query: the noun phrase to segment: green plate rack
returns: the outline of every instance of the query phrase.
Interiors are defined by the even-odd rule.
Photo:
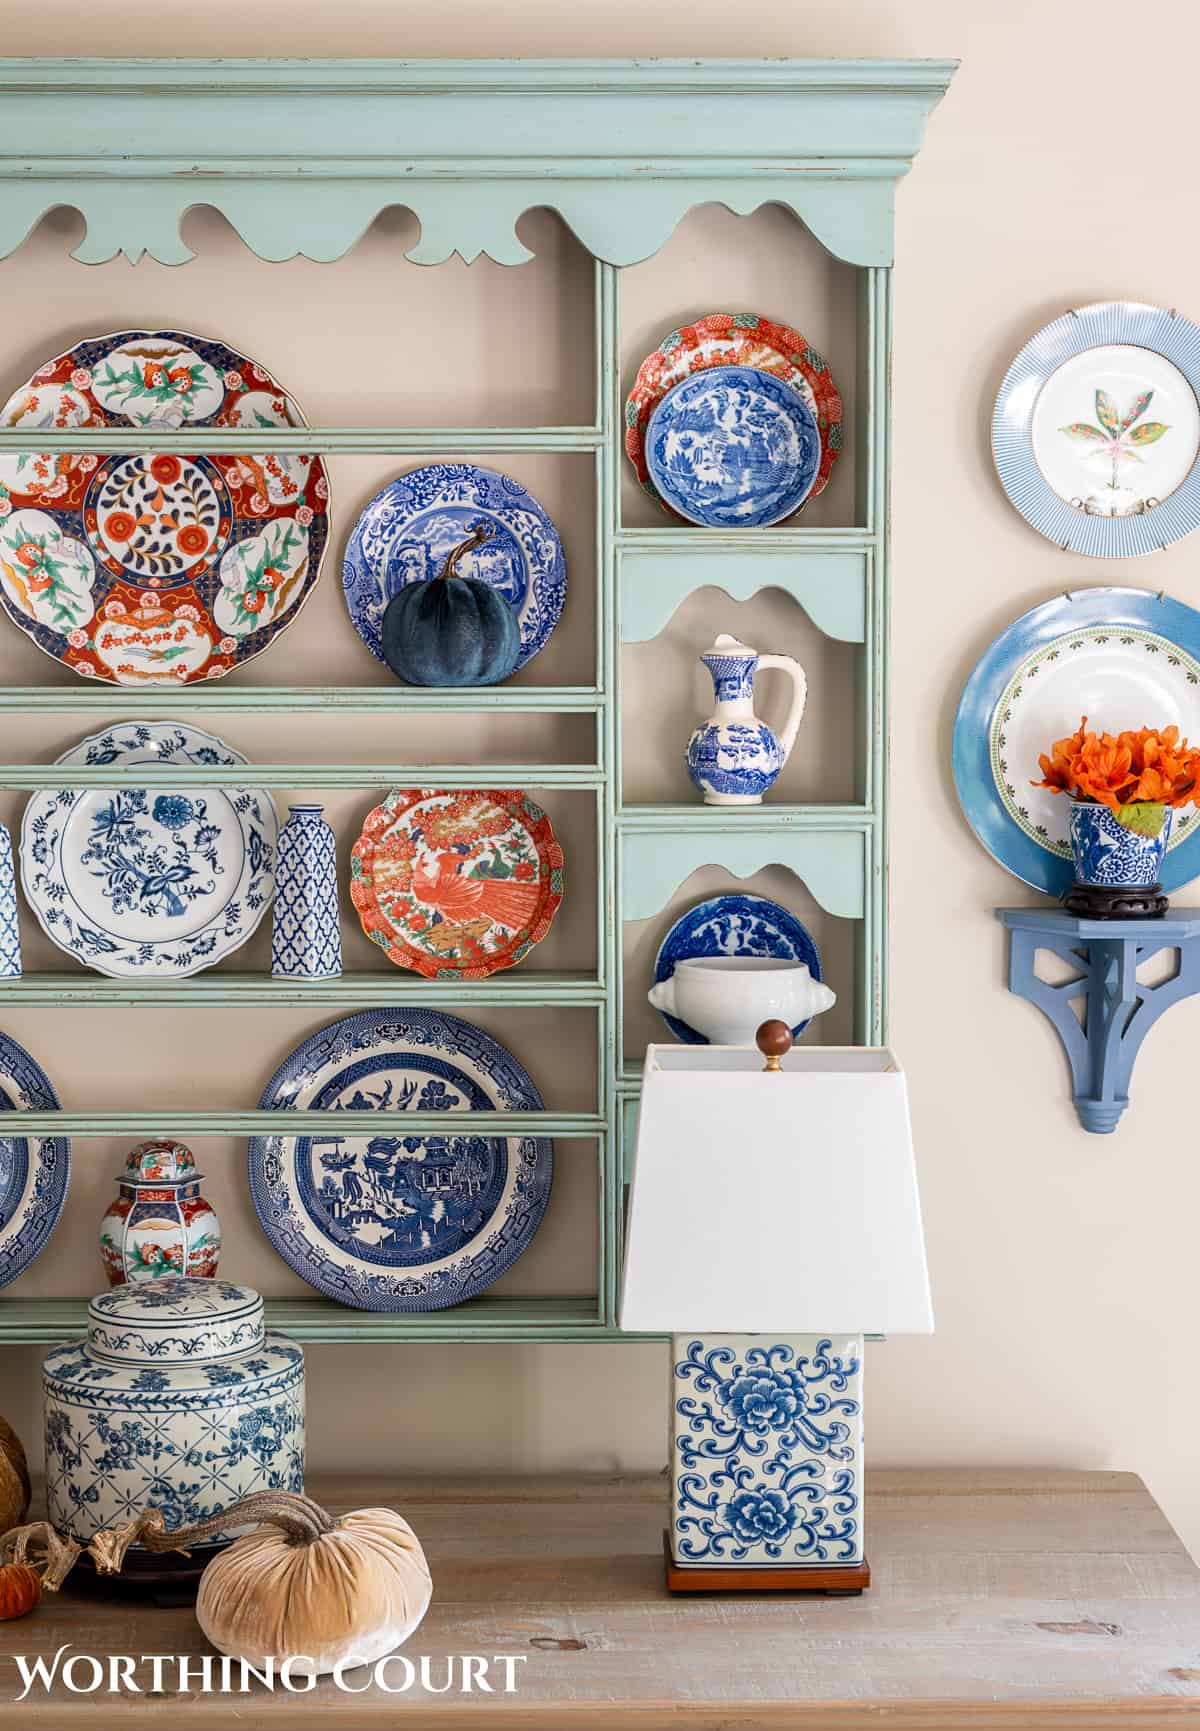
[[[595,1011],[599,1090],[589,1111],[496,1115],[495,1128],[595,1144],[600,1277],[594,1298],[484,1296],[453,1310],[420,1317],[359,1313],[316,1298],[269,1303],[271,1325],[306,1341],[425,1340],[581,1341],[623,1338],[615,1325],[625,1168],[639,1079],[623,1062],[621,922],[651,917],[695,868],[714,863],[742,878],[773,862],[791,867],[827,912],[856,922],[855,1038],[872,1043],[884,1038],[890,287],[894,191],[955,68],[952,61],[193,61],[0,59],[0,256],[11,253],[50,208],[75,207],[86,225],[75,259],[98,264],[118,254],[185,263],[180,221],[193,205],[215,206],[261,259],[342,257],[386,206],[411,208],[422,232],[407,257],[425,265],[485,253],[503,265],[527,261],[515,224],[527,208],[554,206],[594,259],[595,408],[591,426],[434,428],[364,427],[123,433],[123,449],[411,455],[546,451],[591,454],[595,471],[597,581],[594,684],[586,687],[416,691],[403,688],[192,688],[153,695],[157,713],[552,713],[595,717],[594,760],[582,765],[254,764],[255,786],[385,788],[399,784],[514,785],[590,793],[596,802],[597,966],[594,973],[502,975],[473,985],[361,973],[310,986],[220,970],[179,981],[115,981],[81,972],[36,974],[0,986],[0,1026],[6,1005],[169,1006],[184,1013],[204,1007],[302,1005],[339,1011],[384,1004],[585,1006]],[[858,267],[857,527],[731,531],[622,527],[618,270],[655,253],[690,207],[714,201],[744,215],[767,203],[787,207],[833,255]],[[690,592],[709,584],[741,600],[768,586],[786,590],[825,634],[862,646],[856,800],[843,806],[766,805],[750,812],[621,802],[620,645],[653,637]],[[18,1114],[29,1133],[233,1135],[316,1127],[314,1114],[217,1110]],[[0,690],[0,716],[143,713],[148,696],[111,687],[39,686]],[[84,1300],[0,1298],[0,1342],[53,1342],[80,1331]],[[114,783],[120,772],[0,762],[0,785],[18,789]],[[108,434],[39,432],[39,450],[108,450]],[[246,771],[168,770],[171,786],[245,781]],[[411,1114],[377,1114],[378,1129],[445,1127]],[[28,448],[29,433],[0,430],[0,451]],[[153,785],[156,771],[137,768],[137,785]]]

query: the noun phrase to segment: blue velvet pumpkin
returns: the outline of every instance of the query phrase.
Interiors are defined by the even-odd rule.
[[[459,558],[488,538],[492,527],[485,519],[476,526],[470,538],[450,552],[437,579],[407,583],[389,601],[382,619],[382,654],[391,671],[409,684],[428,686],[471,686],[492,684],[504,680],[515,670],[522,650],[518,614],[502,595],[481,579],[454,575]]]

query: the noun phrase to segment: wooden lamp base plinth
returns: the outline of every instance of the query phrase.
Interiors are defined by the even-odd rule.
[[[754,1565],[678,1565],[672,1557],[669,1531],[663,1530],[666,1587],[672,1592],[785,1592],[856,1596],[870,1586],[869,1561],[847,1564],[772,1566]]]

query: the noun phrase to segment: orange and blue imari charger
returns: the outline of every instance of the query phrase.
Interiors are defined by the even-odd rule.
[[[520,790],[408,790],[394,793],[370,813],[353,850],[351,896],[365,932],[395,964],[431,978],[481,979],[517,964],[547,934],[563,897],[563,852],[545,811]]]

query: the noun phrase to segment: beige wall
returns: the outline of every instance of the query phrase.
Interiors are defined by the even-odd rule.
[[[726,0],[508,1],[340,0],[336,8],[210,0],[202,10],[123,0],[99,10],[75,2],[5,10],[4,53],[961,55],[965,61],[899,201],[894,522],[893,1037],[909,1068],[939,1327],[935,1338],[872,1348],[870,1433],[874,1462],[1122,1466],[1140,1471],[1193,1545],[1200,1545],[1200,1497],[1190,1465],[1200,1408],[1193,1353],[1199,1188],[1190,1094],[1200,1002],[1175,1008],[1139,1058],[1133,1109],[1114,1137],[1086,1137],[1076,1125],[1053,1032],[1004,989],[1002,936],[990,910],[1025,895],[978,847],[958,815],[949,774],[949,726],[962,681],[981,650],[1014,615],[1061,588],[1109,581],[1160,587],[1200,602],[1195,540],[1141,565],[1067,559],[1025,527],[997,489],[986,444],[989,408],[1007,361],[1031,330],[1073,303],[1127,294],[1200,315],[1200,250],[1192,217],[1195,21],[1183,0],[1158,5],[1149,31],[1115,0],[907,0],[737,6]],[[194,214],[187,230],[202,258],[184,269],[62,266],[77,219],[59,214],[0,273],[0,374],[7,381],[81,329],[156,318],[218,331],[270,363],[314,416],[385,420],[402,394],[409,421],[570,416],[587,382],[571,332],[586,307],[586,263],[552,217],[529,216],[521,230],[542,256],[521,272],[455,264],[430,273],[397,262],[409,219],[390,215],[343,266],[264,266],[243,251],[218,218]],[[664,1362],[655,1348],[324,1349],[310,1353],[314,1463],[517,1467],[659,1465],[663,1458]],[[835,357],[849,344],[836,272],[774,211],[743,223],[705,210],[626,283],[626,377],[645,345],[677,320],[725,302],[762,307],[797,324]],[[102,1057],[84,1044],[85,1024],[30,1011],[12,1029],[48,1061],[69,1100],[250,1098],[288,1045],[321,1017],[273,1017],[244,1032],[124,1026]],[[708,596],[693,598],[658,643],[628,653],[646,762],[635,770],[639,797],[680,787],[674,755],[702,689],[689,657],[731,611]],[[793,769],[795,797],[837,797],[837,704],[844,700],[847,662],[776,597],[761,596],[734,622],[745,635],[801,654],[820,692]],[[262,680],[371,677],[344,618],[333,565],[309,614],[252,672]],[[551,459],[517,465],[560,516],[581,586],[553,652],[566,679],[587,647],[577,601],[587,588],[587,481]],[[28,1278],[30,1292],[74,1288],[117,1149],[83,1147],[63,1232]],[[577,1174],[562,1184],[542,1238],[509,1280],[525,1291],[588,1269],[589,1193]],[[237,1265],[275,1293],[295,1284],[256,1237],[233,1145],[203,1149]],[[532,1017],[509,1037],[560,1096],[572,1093],[586,1040],[559,1051]],[[29,1437],[36,1428],[35,1354],[10,1352],[0,1368],[0,1405]],[[342,532],[390,466],[365,459],[338,464],[334,498]],[[445,371],[431,369],[423,310],[452,304],[461,315]],[[12,630],[0,634],[0,679],[53,676]],[[73,728],[57,724],[5,742],[4,756],[61,749]],[[586,899],[586,824],[563,813],[576,864],[571,891]],[[557,962],[582,953],[589,921],[572,914]],[[362,755],[387,750],[368,723],[341,722]],[[836,968],[846,934],[822,915],[816,925]],[[222,730],[253,753],[265,748],[243,719]],[[334,813],[347,825],[365,802],[348,796]],[[796,887],[773,876],[766,885],[809,907]],[[656,940],[630,933],[635,957]]]

